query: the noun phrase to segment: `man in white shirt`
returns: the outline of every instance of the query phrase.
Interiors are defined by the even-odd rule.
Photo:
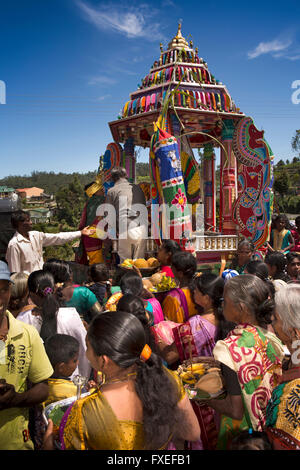
[[[28,213],[24,211],[20,210],[13,213],[11,219],[12,227],[16,229],[16,232],[13,237],[9,242],[6,254],[6,259],[11,272],[23,272],[29,274],[34,271],[42,269],[44,264],[43,257],[43,247],[57,245],[61,245],[79,238],[83,235],[89,236],[94,233],[93,229],[88,229],[86,226],[82,231],[53,233],[46,233],[32,230],[32,222]]]

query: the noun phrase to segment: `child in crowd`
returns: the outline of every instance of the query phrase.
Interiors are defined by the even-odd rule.
[[[271,232],[270,239],[268,246],[270,252],[281,252],[284,254],[288,253],[294,246],[294,240],[292,234],[290,230],[286,228],[287,223],[284,215],[280,214],[276,218],[274,222],[274,228]]]
[[[269,276],[270,276],[272,280],[281,280],[285,282],[289,282],[289,276],[287,275],[286,268],[287,262],[286,258],[282,252],[272,252],[267,255],[265,259],[265,263],[267,264],[269,272]]]
[[[89,279],[93,283],[87,286],[95,295],[100,304],[103,306],[111,295],[109,276],[109,271],[106,265],[102,263],[97,263],[90,266],[88,273]]]
[[[48,379],[49,395],[44,405],[47,406],[49,404],[69,397],[76,396],[77,388],[70,379],[78,364],[79,356],[79,343],[76,338],[65,334],[55,334],[47,339],[45,343],[45,349],[54,371],[53,375]]]
[[[296,281],[300,280],[300,254],[299,254],[295,252],[291,252],[286,255],[287,265],[287,274],[289,277],[291,282],[292,281]]]

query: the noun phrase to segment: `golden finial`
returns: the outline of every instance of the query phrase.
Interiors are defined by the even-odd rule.
[[[169,42],[168,48],[171,49],[179,46],[180,48],[184,48],[184,49],[189,47],[188,43],[185,38],[184,39],[181,33],[181,22],[179,22],[178,27],[177,33],[176,35],[170,43]]]
[[[162,53],[163,51],[163,45],[164,44],[160,43],[160,49]]]

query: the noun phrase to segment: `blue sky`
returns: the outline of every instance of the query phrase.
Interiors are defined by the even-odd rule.
[[[300,104],[292,104],[292,83],[300,79],[300,1],[288,0],[281,4],[270,0],[245,2],[213,0],[184,2],[176,0],[143,1],[49,0],[1,0],[0,5],[0,80],[6,83],[6,104],[0,104],[0,176],[29,174],[33,171],[84,172],[97,169],[98,158],[112,140],[108,122],[117,119],[118,113],[159,55],[159,43],[166,45],[176,33],[178,21],[182,20],[182,33],[186,39],[193,39],[194,45],[199,47],[199,56],[205,59],[211,72],[226,85],[233,99],[243,112],[253,118],[258,128],[265,130],[265,136],[277,159],[292,159],[291,141],[296,129],[300,129]],[[148,153],[142,152],[139,161],[148,161]]]

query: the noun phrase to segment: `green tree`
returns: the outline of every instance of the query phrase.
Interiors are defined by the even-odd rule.
[[[274,191],[276,192],[282,197],[286,194],[287,194],[289,187],[289,177],[287,173],[283,171],[284,172],[282,172],[276,176],[275,175],[275,180],[273,186]]]
[[[292,143],[291,144],[294,151],[298,152],[300,158],[300,129],[297,129],[294,136],[292,139]]]
[[[65,223],[71,227],[78,227],[83,208],[86,200],[84,189],[77,176],[75,176],[72,182],[66,186],[61,188],[56,194],[57,209],[57,213],[55,217],[55,220],[61,223]]]

